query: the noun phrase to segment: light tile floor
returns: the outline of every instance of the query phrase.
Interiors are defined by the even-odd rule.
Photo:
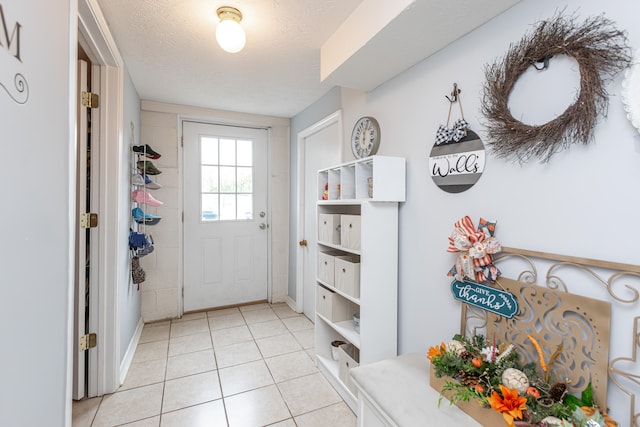
[[[356,417],[316,367],[313,360],[314,332],[312,323],[305,316],[295,313],[285,304],[257,304],[247,306],[186,315],[181,319],[145,325],[125,383],[113,394],[73,403],[73,427],[101,427],[124,426],[149,427],[225,427],[258,427],[262,426],[287,427],[352,427],[356,425]]]

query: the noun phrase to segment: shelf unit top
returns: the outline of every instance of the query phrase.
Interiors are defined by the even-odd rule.
[[[406,197],[406,159],[401,157],[381,156],[375,155],[318,170],[318,201],[322,204],[358,204],[362,201],[386,202],[404,202]]]
[[[389,159],[393,161],[400,159],[404,160],[405,159],[400,157],[388,156],[374,155],[368,157],[354,160],[335,165],[325,168],[318,170],[318,172],[333,170],[343,167],[347,167],[352,166],[356,164],[369,164],[373,162],[377,159],[381,161],[385,161],[385,159]]]

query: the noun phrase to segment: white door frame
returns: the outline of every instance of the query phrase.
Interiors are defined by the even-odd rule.
[[[78,41],[94,64],[100,68],[100,77],[99,86],[91,89],[100,95],[100,106],[92,121],[92,136],[99,139],[99,173],[100,179],[99,190],[95,196],[99,207],[98,254],[91,259],[97,271],[97,283],[92,285],[90,312],[90,325],[97,327],[98,341],[96,359],[90,365],[92,379],[88,393],[90,397],[114,392],[119,387],[120,353],[118,298],[119,278],[123,276],[123,266],[119,260],[126,258],[127,244],[118,221],[120,208],[125,201],[121,195],[120,175],[123,166],[120,161],[123,144],[123,113],[124,63],[109,29],[106,21],[96,0],[78,0],[78,10],[77,23]],[[69,349],[73,344],[73,335],[70,335]],[[69,316],[73,320],[73,311]]]
[[[328,127],[334,124],[338,124],[339,134],[339,139],[338,144],[341,156],[343,149],[343,132],[342,109],[337,111],[303,130],[298,133],[297,152],[298,150],[297,163],[297,197],[298,203],[297,210],[296,267],[296,312],[303,312],[304,304],[304,249],[297,243],[304,239],[305,197],[304,191],[305,187],[305,143],[307,138]]]

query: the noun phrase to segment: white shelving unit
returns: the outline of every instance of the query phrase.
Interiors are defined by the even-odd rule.
[[[363,365],[397,356],[397,282],[398,256],[398,203],[405,201],[406,162],[404,158],[381,156],[373,156],[318,171],[318,200],[317,207],[319,268],[316,293],[315,346],[318,367],[325,375],[353,410],[357,410],[357,402],[353,387],[344,373],[351,367],[339,366],[341,362],[333,360],[331,342],[339,339],[355,347],[359,353],[359,364]],[[332,257],[346,257],[349,261],[346,266],[360,270],[356,275],[357,296],[348,293],[354,284],[345,288],[336,275],[345,273],[346,280],[352,280],[354,275],[341,268],[331,275]],[[328,226],[340,227],[340,233],[357,233],[339,242],[331,237],[334,230],[321,229]],[[352,317],[357,312],[360,316],[359,333]],[[338,225],[359,224],[359,229],[343,229]],[[345,247],[340,243],[356,241],[360,247]],[[373,179],[370,192],[369,178]],[[341,221],[336,220],[339,214]]]

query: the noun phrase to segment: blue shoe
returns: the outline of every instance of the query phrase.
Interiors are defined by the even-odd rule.
[[[154,225],[158,223],[161,219],[161,217],[151,214],[144,213],[141,208],[137,207],[132,210],[132,215],[135,222],[139,224]]]

